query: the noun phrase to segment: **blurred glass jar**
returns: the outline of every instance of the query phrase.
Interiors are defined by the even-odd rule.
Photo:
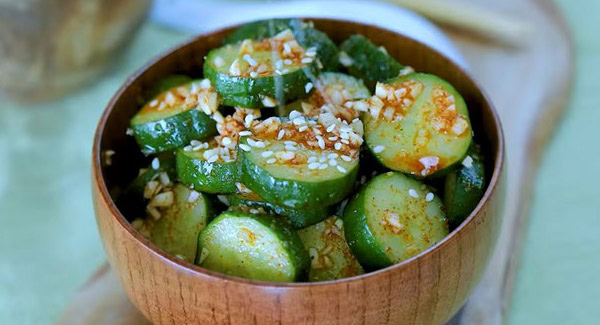
[[[20,100],[35,101],[56,97],[85,84],[104,70],[118,50],[127,44],[145,17],[151,4],[151,0],[0,0],[0,90],[9,96]]]

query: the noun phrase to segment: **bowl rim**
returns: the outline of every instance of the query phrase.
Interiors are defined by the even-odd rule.
[[[477,81],[464,69],[442,53],[423,43],[402,33],[372,24],[343,19],[308,17],[294,17],[300,19],[319,21],[329,21],[356,24],[369,28],[382,30],[399,35],[407,40],[417,43],[429,51],[433,52],[448,62],[474,85],[488,105],[492,116],[498,141],[495,157],[493,172],[484,194],[474,209],[464,221],[440,241],[420,253],[400,262],[384,268],[359,275],[342,279],[314,282],[273,282],[253,280],[233,276],[210,270],[179,259],[161,249],[139,233],[121,213],[110,195],[102,174],[101,153],[101,141],[108,117],[113,111],[115,104],[125,91],[132,83],[163,58],[180,49],[207,37],[235,28],[245,23],[237,24],[203,32],[169,49],[158,54],[128,77],[111,98],[101,116],[95,131],[92,153],[92,175],[97,192],[108,208],[111,215],[125,231],[149,251],[165,262],[172,264],[180,271],[192,273],[197,276],[245,285],[256,286],[264,288],[311,288],[330,285],[344,284],[384,275],[392,271],[405,268],[410,264],[418,262],[449,244],[450,240],[461,235],[465,228],[471,224],[496,191],[500,182],[503,173],[505,156],[505,144],[504,133],[500,119],[495,107],[489,96]]]

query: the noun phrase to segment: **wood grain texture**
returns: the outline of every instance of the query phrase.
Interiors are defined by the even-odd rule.
[[[182,324],[187,323],[222,324],[440,324],[450,319],[463,304],[479,280],[493,249],[500,227],[504,193],[503,161],[504,149],[502,132],[497,115],[483,93],[465,72],[436,52],[417,42],[389,31],[356,23],[321,19],[314,19],[317,26],[338,42],[355,33],[360,33],[385,46],[390,55],[420,71],[434,73],[451,82],[463,95],[469,107],[474,130],[490,162],[490,185],[482,201],[468,219],[444,240],[425,252],[400,264],[359,277],[322,283],[273,284],[229,277],[194,266],[170,257],[136,232],[116,208],[108,192],[135,170],[142,158],[133,141],[124,135],[130,118],[138,108],[143,91],[154,81],[172,73],[199,74],[205,53],[218,45],[229,30],[224,30],[201,36],[151,63],[129,79],[110,102],[98,126],[93,153],[93,195],[97,222],[109,260],[132,303],[154,324]],[[111,167],[101,165],[101,152],[109,149],[128,155],[115,155]]]

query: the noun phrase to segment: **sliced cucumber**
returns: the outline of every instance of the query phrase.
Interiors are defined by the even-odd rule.
[[[287,115],[293,110],[303,112],[307,116],[317,116],[324,110],[331,112],[335,116],[341,118],[349,122],[359,117],[359,111],[353,108],[351,102],[355,100],[369,98],[371,94],[364,84],[362,80],[356,78],[339,72],[322,72],[313,86],[312,82],[309,86],[315,89],[309,98],[296,101],[286,106],[283,115]]]
[[[219,104],[218,96],[207,80],[197,81],[173,88],[158,95],[144,106],[131,120],[131,127],[142,152],[147,155],[175,149],[185,145],[192,140],[200,140],[216,134],[216,122],[207,114],[216,111]],[[201,106],[202,110],[194,109]]]
[[[314,60],[315,52],[307,52],[305,48],[300,46],[290,31],[287,30],[273,37],[262,40],[248,40],[234,44],[229,44],[217,49],[212,50],[208,55],[204,64],[204,73],[210,79],[222,98],[224,105],[248,108],[275,107],[278,101],[285,102],[299,98],[307,97],[309,95],[305,90],[305,86],[310,80],[309,76],[316,75],[318,70],[317,65]]]
[[[196,256],[197,244],[198,236],[201,230],[205,228],[210,219],[214,217],[214,210],[208,197],[204,194],[193,191],[178,183],[172,190],[173,199],[173,203],[154,224],[151,231],[151,241],[159,247],[169,253],[177,257],[193,263]]]
[[[459,162],[464,158],[472,140],[472,134],[467,107],[462,97],[453,86],[438,77],[428,74],[414,73],[390,80],[384,84],[378,83],[375,96],[368,100],[369,112],[364,116],[365,138],[368,147],[382,164],[391,169],[420,177],[429,176],[433,174],[442,175],[440,172]]]
[[[178,149],[176,153],[176,160],[178,176],[181,182],[187,185],[192,185],[194,189],[203,192],[224,194],[236,192],[236,183],[240,181],[240,170],[236,153],[217,145],[215,141],[211,141],[205,145],[200,144],[195,148],[186,147]],[[227,151],[228,155],[222,154]]]
[[[409,258],[421,252],[442,239],[448,234],[448,227],[440,200],[420,182],[399,173],[390,172],[377,176],[367,184],[350,200],[345,209],[344,214],[345,236],[352,251],[363,266],[368,269],[376,269],[386,267]]]
[[[264,209],[268,213],[285,217],[296,229],[299,229],[313,225],[323,220],[329,216],[332,211],[333,207],[318,206],[314,206],[309,209],[295,209],[276,205],[266,201],[255,193],[251,192],[249,193],[239,193],[233,194],[228,197],[228,200],[231,206],[245,206],[258,208],[259,207]]]
[[[313,121],[307,121],[301,116],[294,119],[294,123],[286,122],[275,124],[269,132],[261,133],[255,131],[252,137],[245,137],[240,140],[242,172],[242,182],[249,188],[267,201],[277,205],[298,209],[309,209],[316,206],[330,206],[344,199],[352,190],[358,171],[358,150],[359,143],[352,142],[348,145],[354,145],[354,154],[344,153],[348,147],[340,145],[339,150],[333,149],[335,141],[327,140],[334,133],[328,133],[323,126]],[[316,136],[315,130],[322,134]],[[276,138],[281,133],[281,140]],[[344,155],[345,161],[340,155]]]
[[[469,153],[463,161],[461,166],[447,175],[445,180],[444,191],[444,202],[448,219],[453,226],[458,226],[471,212],[479,202],[485,191],[486,182],[485,181],[485,170],[482,155],[476,150],[470,150]]]
[[[347,69],[350,74],[362,79],[371,90],[375,89],[375,84],[379,81],[383,81],[398,76],[403,66],[389,55],[384,49],[375,45],[368,39],[361,35],[353,35],[341,44],[340,49],[340,60]]]
[[[225,211],[213,221],[201,232],[198,242],[198,256],[195,263],[208,269],[235,276],[256,280],[278,282],[289,282],[300,280],[305,274],[310,262],[308,255],[300,239],[294,230],[283,222],[272,216],[248,213],[232,210]]]
[[[129,221],[144,215],[143,209],[148,198],[145,194],[147,183],[153,181],[157,183],[161,183],[161,179],[168,178],[169,182],[177,178],[177,174],[175,164],[175,156],[170,152],[160,153],[154,160],[152,164],[140,172],[140,173],[124,190],[117,200],[117,205],[122,213]],[[162,173],[166,174],[166,176],[160,174]]]
[[[305,23],[298,19],[269,19],[248,23],[236,30],[227,37],[225,43],[236,43],[248,39],[263,39],[271,37],[287,29],[291,30],[300,44],[305,48],[311,48],[313,47],[317,49],[317,56],[321,61],[326,71],[335,71],[339,68],[338,49],[334,42],[324,33],[314,28],[311,22]]]
[[[335,280],[363,274],[364,270],[352,254],[343,236],[343,222],[340,218],[333,216],[319,223],[304,229],[297,231],[311,259],[311,267],[309,273],[308,280],[312,282]]]
[[[166,91],[175,87],[180,86],[191,82],[194,80],[190,77],[185,75],[171,75],[162,79],[157,82],[151,87],[147,93],[146,98],[150,101],[160,94]]]

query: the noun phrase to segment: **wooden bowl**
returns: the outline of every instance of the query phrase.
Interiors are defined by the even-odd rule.
[[[110,264],[115,269],[126,292],[138,309],[155,324],[358,324],[440,324],[451,318],[462,305],[479,280],[493,249],[499,231],[503,201],[503,177],[504,141],[499,119],[488,98],[464,71],[439,53],[416,41],[394,32],[358,23],[328,19],[310,19],[337,43],[353,34],[360,33],[386,48],[390,55],[419,71],[437,74],[454,85],[464,97],[468,105],[474,131],[485,152],[487,159],[489,185],[482,200],[468,218],[445,239],[422,253],[398,264],[367,274],[342,280],[314,283],[273,283],[245,280],[210,271],[179,260],[167,254],[135,231],[118,209],[109,193],[131,179],[144,160],[132,138],[125,135],[130,119],[139,108],[143,92],[156,80],[173,73],[184,73],[200,76],[204,56],[209,50],[219,46],[231,28],[202,35],[157,58],[129,78],[112,99],[100,119],[93,148],[93,196],[97,222]],[[107,150],[115,150],[111,166],[103,162],[102,153]]]

